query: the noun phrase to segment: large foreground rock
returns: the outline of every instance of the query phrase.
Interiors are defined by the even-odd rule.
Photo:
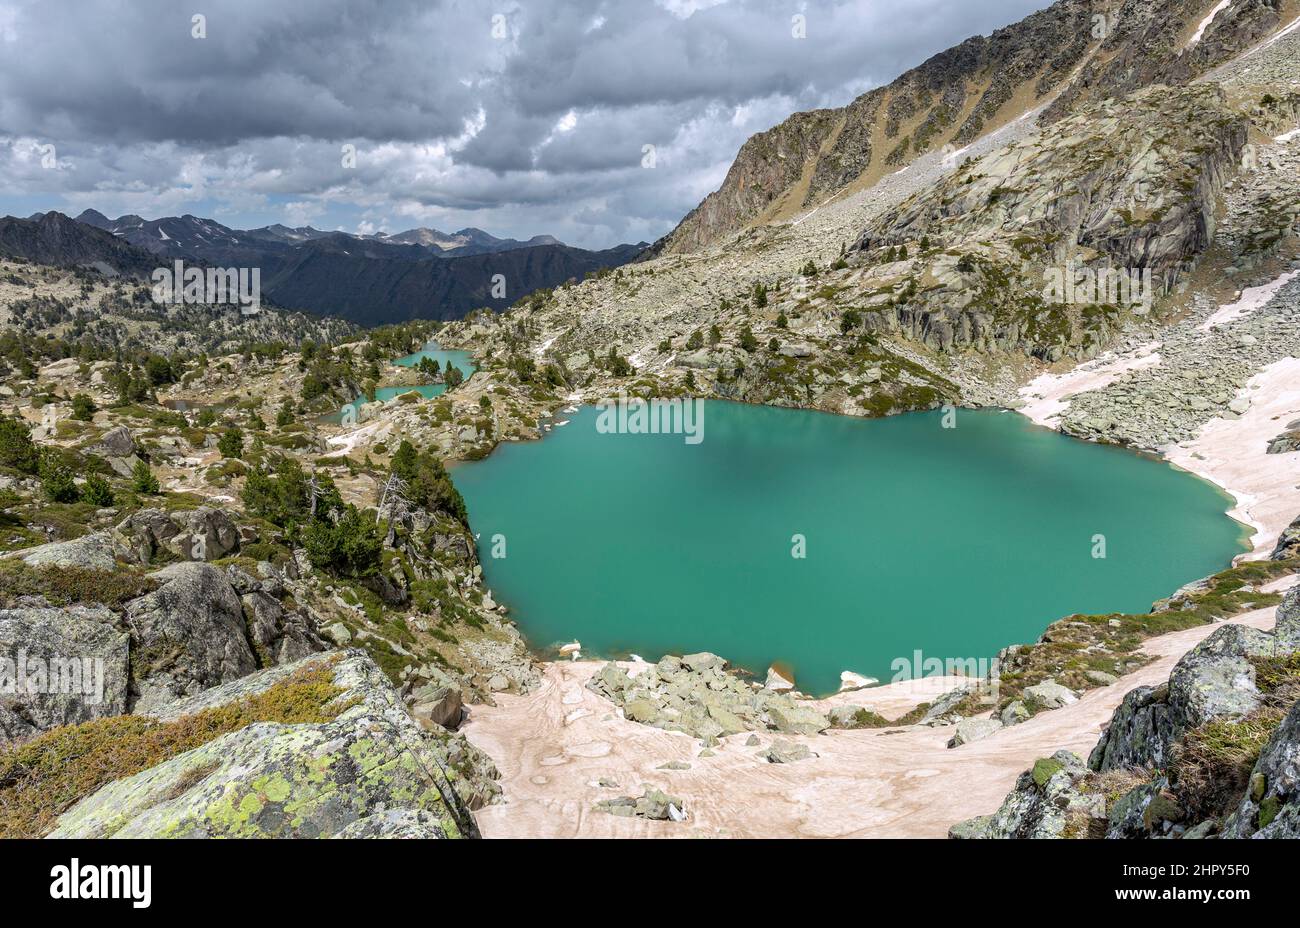
[[[0,747],[56,727],[124,713],[128,709],[129,635],[115,625],[115,615],[101,607],[75,607],[63,609],[39,608],[0,610]]]
[[[1156,687],[1139,687],[1125,696],[1089,757],[1089,766],[1097,771],[1142,767],[1161,768],[1171,759],[1171,746],[1188,730],[1218,719],[1239,718],[1260,708],[1265,697],[1256,684],[1256,670],[1251,658],[1284,656],[1300,650],[1300,590],[1293,589],[1278,607],[1275,629],[1269,632],[1238,624],[1225,624],[1183,656],[1174,667],[1167,685]]]
[[[369,837],[392,836],[442,837],[477,836],[475,827],[456,790],[456,772],[449,775],[437,742],[426,735],[404,710],[398,695],[375,664],[360,651],[352,651],[333,665],[333,683],[344,691],[336,700],[346,708],[332,721],[321,724],[253,724],[133,776],[109,784],[65,812],[50,837],[93,838],[120,837]],[[318,655],[294,665],[270,669],[165,708],[159,717],[176,718],[265,690],[298,668],[324,659]]]
[[[242,605],[229,581],[218,569],[203,563],[177,563],[149,575],[161,584],[158,589],[127,604],[126,617],[137,649],[132,660],[137,689],[136,711],[144,711],[252,673],[259,666],[247,638]]]

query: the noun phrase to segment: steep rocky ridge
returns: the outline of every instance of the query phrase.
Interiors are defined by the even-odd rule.
[[[693,251],[721,240],[749,225],[785,219],[856,187],[869,184],[927,151],[961,149],[985,133],[1049,102],[1045,122],[1063,117],[1087,103],[1120,96],[1156,83],[1180,85],[1240,52],[1275,30],[1288,10],[1279,0],[1242,0],[1212,20],[1196,43],[1189,43],[1195,28],[1213,5],[1197,0],[1115,0],[1109,3],[1063,0],[989,36],[976,36],[910,70],[886,86],[870,91],[843,108],[800,113],[745,142],[719,190],[711,194],[655,247],[669,253]]]

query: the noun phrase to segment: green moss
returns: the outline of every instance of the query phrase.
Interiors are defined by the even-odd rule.
[[[1266,827],[1273,821],[1280,810],[1281,804],[1279,797],[1275,796],[1270,796],[1261,801],[1258,816],[1258,825],[1261,829]]]
[[[1040,758],[1034,764],[1031,774],[1033,781],[1040,789],[1044,789],[1051,777],[1064,768],[1063,763],[1053,758]]]

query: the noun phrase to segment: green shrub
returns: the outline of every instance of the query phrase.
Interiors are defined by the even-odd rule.
[[[131,485],[133,491],[140,494],[155,495],[160,492],[160,483],[152,473],[148,465],[143,461],[138,461],[132,470]]]
[[[107,480],[98,474],[91,474],[87,478],[81,492],[84,501],[99,508],[105,508],[113,506],[115,502],[115,496],[111,486]]]
[[[73,397],[72,404],[72,414],[73,418],[81,421],[90,421],[97,410],[97,408],[92,399],[87,395],[83,393],[78,393]]]
[[[237,458],[242,455],[244,443],[244,432],[237,426],[232,426],[224,432],[218,442],[218,449],[225,458]]]
[[[14,468],[28,474],[37,474],[40,466],[40,454],[30,435],[28,427],[21,420],[3,416],[0,420],[0,465]]]
[[[348,506],[336,522],[321,520],[313,521],[304,534],[304,547],[313,566],[339,576],[360,579],[374,576],[381,566],[382,537],[376,525],[353,506]]]

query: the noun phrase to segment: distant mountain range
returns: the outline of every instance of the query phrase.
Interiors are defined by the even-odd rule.
[[[0,218],[0,254],[46,264],[92,266],[103,272],[144,278],[164,260],[184,260],[213,267],[261,267],[262,292],[280,307],[338,316],[365,326],[412,319],[456,319],[478,307],[504,308],[532,291],[580,278],[592,271],[627,264],[648,247],[643,243],[593,251],[567,246],[551,236],[539,235],[526,241],[499,239],[479,229],[467,228],[450,235],[427,227],[394,234],[359,235],[278,224],[245,231],[194,215],[147,220],[132,214],[113,219],[88,209],[74,219],[57,212],[39,213],[26,219]],[[493,296],[493,284],[501,275],[505,296]]]
[[[149,220],[130,214],[111,220],[96,210],[88,209],[75,218],[79,221],[109,231],[132,244],[157,254],[170,254],[186,249],[192,252],[201,249],[253,243],[272,243],[293,246],[316,240],[340,236],[348,238],[394,245],[414,245],[425,249],[434,257],[461,257],[549,245],[564,246],[563,242],[551,235],[537,235],[526,241],[498,238],[480,229],[470,227],[450,234],[429,228],[417,228],[402,232],[359,235],[321,230],[310,226],[294,228],[278,224],[245,231],[235,230],[213,221],[190,215]]]

